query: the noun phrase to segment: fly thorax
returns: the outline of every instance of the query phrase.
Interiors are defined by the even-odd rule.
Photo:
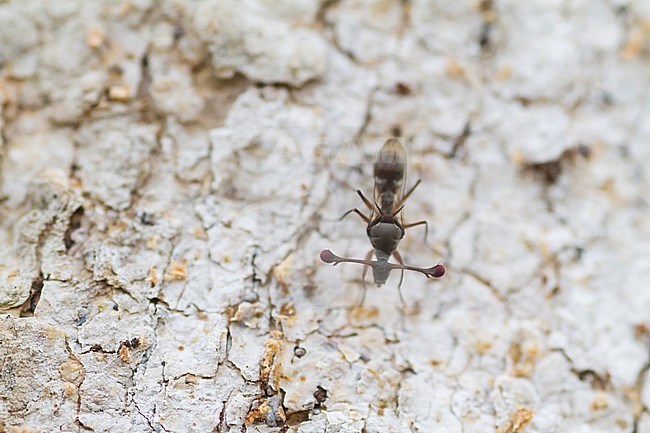
[[[404,234],[403,230],[397,224],[386,222],[380,222],[368,228],[368,234],[371,243],[375,250],[383,252],[389,255],[397,249],[400,241]]]

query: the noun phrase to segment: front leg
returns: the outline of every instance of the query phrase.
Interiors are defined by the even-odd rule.
[[[371,210],[373,209],[373,205],[372,204],[365,196],[360,189],[356,191],[360,197],[369,210]]]

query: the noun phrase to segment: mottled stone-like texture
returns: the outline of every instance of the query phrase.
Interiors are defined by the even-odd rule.
[[[0,432],[353,432],[650,433],[650,7],[647,1],[381,0],[358,1],[198,0],[52,1],[12,0],[0,2]],[[370,282],[364,306],[357,305],[362,293],[361,266],[327,266],[317,258],[324,247],[344,256],[363,257],[369,247],[364,223],[353,214],[340,222],[339,216],[355,206],[365,210],[354,190],[372,194],[372,161],[384,140],[399,135],[409,155],[409,184],[423,180],[405,205],[406,221],[428,220],[428,238],[421,227],[409,229],[399,248],[407,264],[430,267],[442,260],[448,272],[440,281],[406,273],[399,298],[397,274],[378,290]]]

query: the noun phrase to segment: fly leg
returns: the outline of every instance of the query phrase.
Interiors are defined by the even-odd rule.
[[[400,280],[398,284],[398,292],[403,306],[406,310],[406,304],[403,297],[403,292],[402,294],[401,288],[403,281],[404,273],[404,269],[402,269],[401,272]],[[400,254],[396,249],[392,254],[399,264],[403,265],[404,267],[404,263]]]
[[[362,295],[360,300],[361,301],[357,303],[357,306],[362,307],[365,301],[365,299],[367,288],[365,280],[365,278],[367,274],[369,266],[364,264],[362,274],[362,286],[363,288]],[[371,250],[366,254],[365,259],[367,261],[371,260],[372,256],[374,250]]]
[[[397,202],[396,208],[402,205],[413,192],[421,182],[421,179],[419,179],[404,195],[398,203]]]
[[[421,182],[420,178],[404,195],[397,205],[398,206],[403,206],[403,204],[407,199],[413,192]],[[404,225],[404,229],[424,224],[425,226],[424,242],[426,243],[428,232],[428,225],[427,221],[423,220],[418,222]]]
[[[403,226],[404,228],[405,229],[420,225],[425,225],[424,239],[424,243],[428,242],[427,241],[428,229],[428,224],[426,220],[423,220],[421,221],[409,224],[406,224]]]
[[[372,204],[365,196],[360,189],[356,191],[366,206],[369,210],[372,210],[373,206]]]
[[[362,212],[356,208],[352,209],[351,209],[342,215],[339,219],[340,220],[341,220],[351,213],[353,212],[359,215],[366,223],[370,223],[371,219],[366,215]],[[368,209],[372,211],[373,207],[371,203],[360,190],[357,190],[357,193],[360,197]]]

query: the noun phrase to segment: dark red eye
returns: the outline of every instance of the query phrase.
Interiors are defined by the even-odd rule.
[[[438,278],[443,277],[446,271],[445,267],[441,264],[439,264],[431,268],[431,274],[434,278]]]
[[[337,261],[337,256],[333,254],[330,250],[326,249],[320,253],[320,257],[323,262],[328,263],[333,263]],[[444,274],[444,269],[443,272]]]

